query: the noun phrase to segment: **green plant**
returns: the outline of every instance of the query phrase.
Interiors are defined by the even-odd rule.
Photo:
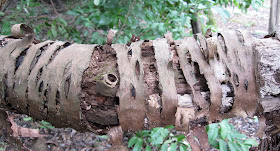
[[[259,9],[259,7],[263,5],[264,0],[217,0],[214,2],[218,5],[225,6],[225,7],[230,6],[236,6],[243,11],[245,11],[246,12],[249,7],[252,6],[255,10]]]
[[[220,150],[223,151],[229,151],[227,150],[236,151],[249,151],[249,148],[253,146],[258,146],[258,144],[255,139],[249,138],[245,135],[235,130],[233,125],[231,123],[230,125],[227,118],[219,123],[214,123],[207,126],[206,129],[208,136],[209,143],[215,148]]]
[[[82,5],[75,8],[66,13],[75,17],[73,21],[76,27],[82,24],[86,25],[83,27],[81,27],[81,37],[91,37],[90,43],[98,43],[104,44],[108,30],[112,28],[118,30],[118,32],[115,37],[115,42],[122,43],[126,43],[131,37],[132,33],[138,36],[142,39],[154,39],[163,36],[167,31],[171,31],[175,39],[181,38],[187,35],[185,31],[186,28],[190,28],[190,22],[189,24],[190,16],[185,12],[186,8],[185,5],[182,5],[182,1],[178,0],[157,0],[153,1],[147,0],[135,0],[131,1],[121,0],[93,1],[86,0],[82,4]]]
[[[45,7],[46,4],[42,2],[40,4],[38,1],[34,0],[21,0],[16,3],[16,7],[15,8],[11,8],[10,7],[11,11],[4,12],[0,12],[0,18],[2,18],[0,22],[2,25],[2,27],[0,27],[0,34],[7,35],[11,34],[11,26],[15,24],[24,23],[30,25],[34,30],[35,34],[38,38],[43,40],[47,39],[66,40],[75,36],[75,30],[73,26],[68,26],[68,24],[66,20],[64,20],[63,16],[56,16],[56,17],[45,15],[48,14],[52,11],[50,7]],[[81,42],[80,38],[76,39],[72,39],[78,41],[76,42]],[[34,23],[33,20],[37,20]]]
[[[72,6],[68,12],[57,15],[50,15],[53,11],[50,5],[36,0],[21,0],[16,2],[16,7],[6,12],[0,12],[0,34],[8,35],[10,32],[11,25],[22,23],[30,25],[34,30],[37,38],[41,40],[51,39],[55,40],[72,41],[78,43],[86,43],[105,44],[107,33],[109,29],[114,29],[119,30],[114,39],[114,43],[125,43],[131,39],[133,33],[141,39],[155,39],[163,36],[168,31],[172,32],[175,40],[186,36],[190,36],[191,25],[190,20],[200,21],[205,30],[208,26],[215,29],[215,22],[213,18],[212,11],[221,15],[225,21],[231,14],[220,6],[236,6],[241,9],[246,11],[249,6],[252,6],[256,9],[262,5],[263,0],[204,0],[134,0],[130,1],[124,0],[108,0],[104,1],[98,0],[87,0],[81,1],[73,0],[80,5]]]
[[[50,124],[50,123],[43,120],[40,122],[39,123],[39,127],[46,129],[54,129],[55,127]]]
[[[108,136],[106,135],[99,135],[98,138],[103,140],[107,140],[108,138]]]
[[[34,29],[37,36],[41,36],[39,35],[44,32],[41,30],[46,28],[43,26],[45,21],[49,21],[49,18],[45,15],[40,15],[49,13],[49,8],[45,7],[38,2],[39,1],[31,0],[21,0],[16,3],[16,7],[12,7],[8,9],[10,10],[5,12],[0,12],[0,22],[2,25],[2,27],[0,27],[0,34],[7,35],[11,34],[11,26],[15,24],[24,23],[29,25]],[[34,20],[36,20],[35,24]],[[39,37],[40,39],[43,37]]]
[[[25,121],[33,121],[33,118],[31,117],[26,117],[22,119]]]
[[[189,143],[186,141],[186,137],[182,134],[178,135],[175,135],[172,130],[174,130],[174,126],[172,124],[171,126],[163,127],[157,127],[150,130],[143,130],[138,132],[130,139],[128,143],[128,148],[133,147],[133,151],[141,151],[143,146],[143,149],[144,147],[146,151],[152,151],[152,148],[157,148],[158,150],[165,151],[175,151],[178,149],[181,151],[186,151],[191,150]]]
[[[51,129],[56,128],[50,124],[52,123],[50,123],[46,121],[43,120],[37,123],[40,125],[38,126],[44,129]],[[33,122],[33,118],[28,116],[28,117],[23,118],[23,122],[24,121],[28,122],[27,121]]]

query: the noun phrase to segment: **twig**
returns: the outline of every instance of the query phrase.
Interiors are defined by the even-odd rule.
[[[54,11],[57,16],[59,15],[58,12],[57,12],[53,2],[53,0],[50,0],[52,7]]]
[[[128,17],[130,14],[131,9],[132,11],[133,6],[136,1],[137,0],[135,0],[130,4],[129,8],[128,13],[127,12],[125,20],[121,28],[117,33],[117,35],[114,41],[116,42],[117,41],[119,37],[121,32],[126,24]]]

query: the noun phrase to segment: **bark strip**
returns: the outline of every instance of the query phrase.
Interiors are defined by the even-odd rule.
[[[119,120],[121,126],[124,131],[131,130],[138,130],[143,129],[145,116],[145,99],[147,98],[147,94],[145,91],[145,87],[143,79],[143,67],[141,57],[141,51],[140,47],[143,41],[140,41],[133,43],[129,46],[122,44],[117,44],[111,45],[117,53],[117,58],[118,68],[120,76],[120,85],[118,94],[120,101],[120,105],[118,110],[118,114]]]
[[[176,109],[178,105],[177,93],[175,85],[174,76],[174,71],[172,67],[169,63],[169,58],[171,58],[171,53],[170,53],[168,44],[166,39],[158,39],[154,41],[153,42],[153,43],[155,51],[155,56],[158,73],[159,77],[159,86],[161,90],[161,95],[160,93],[162,103],[162,107],[161,116],[164,125],[173,125],[175,122],[175,117]]]

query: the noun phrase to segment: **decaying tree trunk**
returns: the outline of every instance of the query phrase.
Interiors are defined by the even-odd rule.
[[[275,61],[271,58],[279,58],[279,41],[271,39],[255,39],[248,33],[241,31],[227,31],[220,33],[216,36],[206,39],[201,35],[190,37],[175,41],[171,38],[152,40],[141,40],[130,44],[96,45],[79,44],[57,41],[34,42],[34,34],[29,32],[24,24],[16,26],[26,32],[23,36],[0,36],[0,107],[29,115],[39,120],[47,120],[57,127],[72,127],[79,130],[90,130],[100,133],[106,132],[109,127],[120,125],[124,131],[131,130],[149,129],[158,126],[171,125],[175,124],[178,129],[187,131],[189,122],[194,120],[215,121],[234,116],[253,116],[262,113],[262,104],[271,104],[266,102],[279,102],[280,85],[279,76],[279,59]],[[279,109],[279,105],[270,107],[263,109],[268,112]],[[265,70],[269,70],[271,74],[267,75]],[[268,54],[274,54],[268,58]]]

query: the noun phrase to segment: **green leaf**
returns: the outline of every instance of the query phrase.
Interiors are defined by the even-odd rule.
[[[141,151],[143,143],[143,139],[141,138],[137,138],[137,140],[134,146],[133,151]]]
[[[163,151],[167,151],[168,149],[168,145],[169,144],[165,143],[161,146],[160,150]]]
[[[31,121],[32,119],[32,117],[26,117],[28,118],[23,118],[24,121]]]
[[[237,148],[236,149],[232,142],[228,142],[229,149],[232,151],[239,151]]]
[[[27,14],[31,14],[30,13],[27,8],[24,7],[23,9]]]
[[[256,116],[253,117],[254,121],[254,122],[259,123],[258,117]]]
[[[168,139],[164,141],[164,143],[169,144],[173,142],[172,138],[170,139]]]
[[[231,128],[230,124],[229,124],[227,119],[224,119],[224,120],[219,123],[219,124],[221,128],[220,127],[221,132],[221,136],[223,139],[224,141],[226,139],[228,135],[231,130]]]
[[[240,145],[238,143],[234,142],[232,142],[232,144],[237,151],[238,151],[242,150]]]
[[[169,151],[176,151],[178,146],[177,145],[176,143],[171,143],[170,148],[169,146]]]
[[[251,138],[247,139],[246,139],[243,144],[248,145],[254,146],[258,146],[258,144],[256,140]]]
[[[230,14],[227,10],[220,7],[212,7],[212,11],[217,14],[220,14],[224,22],[226,22],[226,19],[230,18]]]
[[[164,140],[165,139],[161,136],[157,136],[159,137],[151,137],[151,143],[154,145],[162,144]]]
[[[234,138],[235,137],[231,135],[233,135],[230,131],[227,136],[228,141],[231,141],[232,142]]]
[[[219,144],[219,147],[220,151],[228,151],[227,145],[225,141],[221,139],[218,140]]]
[[[247,145],[241,144],[240,144],[242,151],[249,151],[249,147]]]
[[[47,30],[47,35],[50,39],[52,36],[52,34],[50,30],[48,32]]]
[[[142,130],[141,132],[141,136],[144,137],[146,137],[150,135],[150,131],[148,130]]]
[[[57,18],[58,22],[59,22],[65,26],[67,26],[67,22],[62,18],[58,17],[60,18]]]
[[[80,14],[74,11],[68,10],[70,11],[65,12],[69,15],[76,16],[80,15]]]
[[[9,35],[11,32],[11,24],[8,22],[4,22],[3,26],[2,24],[2,29],[1,33],[7,35]]]
[[[165,129],[172,129],[176,127],[173,125],[168,125],[170,126],[166,126]]]
[[[99,135],[98,137],[102,139],[107,140],[108,138],[108,136],[106,135]]]
[[[54,24],[52,24],[51,27],[51,31],[53,38],[56,38],[58,34],[57,33],[56,28]]]
[[[145,151],[152,151],[151,147],[148,145],[146,145],[146,147]]]
[[[51,129],[56,128],[49,123],[49,122],[43,120],[39,123],[42,125],[38,126],[42,128],[47,128]]]
[[[141,131],[137,131],[139,132],[136,132],[136,136],[139,137],[143,136],[142,135]]]
[[[161,32],[165,33],[167,30],[165,26],[164,27],[164,23],[159,23],[158,30]]]
[[[100,1],[101,0],[94,0],[94,3],[97,7],[99,5]]]
[[[247,137],[246,135],[239,132],[235,130],[234,129],[231,133],[231,135],[233,138],[234,139],[243,139]]]
[[[165,129],[162,127],[155,127],[157,128],[153,128],[151,131],[150,138],[151,136],[151,141],[153,145],[162,144],[164,140],[169,134],[170,132],[166,129]]]
[[[177,141],[179,142],[184,139],[186,138],[185,135],[182,134],[177,136]]]
[[[170,133],[171,132],[167,129],[164,129],[164,128],[160,130],[160,132],[162,136],[162,137],[166,138]]]
[[[5,13],[0,11],[0,16],[4,16],[5,14]]]
[[[218,136],[219,128],[217,123],[215,123],[208,125],[206,128],[206,129],[208,136],[209,143],[215,148],[218,148],[218,144],[217,140],[216,140]]]
[[[233,140],[236,141],[237,144],[243,144],[244,140],[237,139]]]
[[[131,138],[128,143],[128,148],[132,147],[136,142],[138,138],[138,137],[135,136]]]
[[[180,151],[188,151],[187,146],[182,144],[182,145],[179,146]]]

